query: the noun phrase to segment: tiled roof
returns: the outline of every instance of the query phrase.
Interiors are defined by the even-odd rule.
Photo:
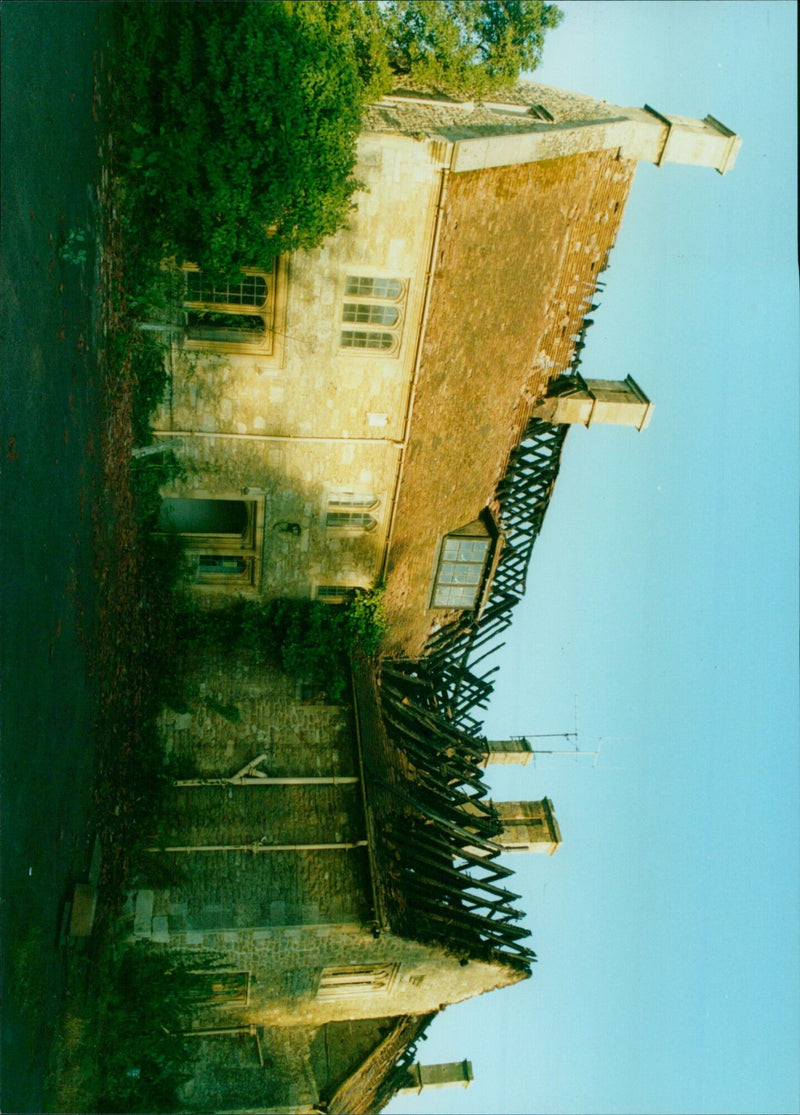
[[[512,130],[530,131],[549,126],[549,122],[542,124],[529,112],[514,113],[513,108],[525,110],[533,106],[544,106],[553,123],[575,122],[588,119],[614,118],[623,111],[619,107],[591,97],[540,84],[520,81],[514,87],[500,91],[477,102],[466,102],[439,96],[433,92],[398,88],[394,94],[366,108],[363,121],[363,130],[374,132],[398,132],[412,136],[465,134],[473,129]]]
[[[453,616],[428,610],[432,573],[440,538],[474,519],[490,504],[511,452],[522,436],[532,403],[545,392],[548,381],[568,367],[580,324],[593,295],[599,273],[616,238],[635,167],[609,150],[560,159],[453,175],[449,179],[426,330],[388,564],[387,605],[391,621],[391,642],[385,648],[388,653],[416,657],[421,653],[434,623],[442,623]]]
[[[353,1074],[340,1085],[327,1104],[325,1110],[331,1115],[368,1115],[382,1110],[405,1080],[406,1076],[403,1066],[414,1057],[406,1056],[415,1046],[435,1015],[427,1014],[419,1016],[400,1016],[395,1020],[391,1030],[368,1054]]]

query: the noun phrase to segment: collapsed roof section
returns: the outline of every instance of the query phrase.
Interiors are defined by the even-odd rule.
[[[378,679],[363,658],[353,665],[354,693],[363,769],[369,841],[374,863],[376,921],[399,935],[443,946],[467,964],[471,959],[502,964],[523,979],[536,955],[523,943],[531,933],[517,924],[524,914],[512,905],[520,896],[506,889],[504,881],[514,872],[497,861],[502,849],[495,839],[504,828],[494,807],[488,800],[481,767],[486,745],[473,734],[453,727],[428,680],[385,661]]]
[[[503,646],[502,636],[512,622],[515,608],[525,593],[533,547],[540,534],[559,470],[568,425],[553,425],[533,417],[528,423],[524,437],[512,452],[506,472],[495,493],[505,540],[485,605],[479,613],[464,612],[458,620],[443,627],[431,637],[421,660],[414,664],[414,670],[426,679],[450,718],[465,731],[476,732],[481,728],[474,712],[486,707],[494,685],[490,679],[498,667],[486,668],[486,660]]]

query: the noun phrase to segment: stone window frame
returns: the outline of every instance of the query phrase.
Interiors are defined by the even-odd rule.
[[[204,1005],[218,1009],[235,1009],[248,1006],[250,1002],[252,974],[249,970],[231,968],[229,969],[218,969],[208,972],[204,971],[196,973],[207,977],[209,982],[209,996],[201,996]],[[223,982],[215,979],[215,977],[241,977],[242,987],[240,991],[229,993],[225,991]],[[215,983],[219,983],[220,991],[216,990]]]
[[[271,272],[251,267],[240,268],[244,278],[262,279],[266,286],[266,297],[260,305],[244,299],[243,292],[235,292],[230,301],[225,301],[225,294],[231,291],[230,284],[225,284],[227,290],[223,292],[220,287],[207,287],[210,298],[189,298],[189,275],[202,275],[199,266],[186,262],[181,269],[186,277],[183,301],[184,327],[184,347],[188,350],[197,350],[258,355],[269,363],[280,364],[283,359],[288,272],[288,264],[284,256],[274,261]],[[250,340],[245,329],[240,338],[226,338],[214,339],[212,329],[208,329],[212,336],[191,336],[189,318],[191,313],[210,313],[244,315],[249,319],[258,319],[263,325],[263,331]]]
[[[397,979],[400,967],[396,962],[356,965],[332,966],[322,969],[317,986],[316,999],[329,1001],[366,996],[387,995],[391,990]]]
[[[201,552],[196,555],[196,568],[195,575],[197,584],[227,586],[237,585],[252,586],[254,579],[254,555],[219,553],[209,553]],[[204,559],[211,564],[217,564],[217,568],[203,568]],[[236,569],[223,565],[227,562],[231,563],[236,562],[240,567]]]
[[[346,583],[328,581],[315,584],[313,588],[313,598],[325,603],[336,604],[348,603],[353,600],[356,594],[362,586]]]
[[[359,535],[375,531],[379,525],[379,517],[377,513],[382,503],[381,497],[372,492],[363,492],[356,489],[330,489],[326,496],[322,517],[322,521],[326,530],[340,534]]]
[[[164,493],[164,499],[226,500],[245,504],[247,516],[246,525],[241,535],[207,532],[177,532],[184,542],[188,559],[193,566],[195,588],[214,592],[257,593],[260,582],[264,524],[264,499],[250,495],[244,498],[241,491],[231,492],[208,492],[204,490],[190,492],[170,490]],[[240,559],[245,563],[240,573],[201,571],[200,557]],[[170,532],[156,530],[162,535]]]
[[[340,354],[393,358],[400,353],[409,281],[394,274],[370,274],[362,268],[348,270],[344,277],[338,342]]]

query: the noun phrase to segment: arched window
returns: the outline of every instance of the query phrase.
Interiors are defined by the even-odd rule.
[[[159,518],[159,531],[191,535],[231,535],[243,538],[248,525],[248,504],[243,500],[195,498],[165,498],[162,502]]]
[[[340,491],[329,494],[327,502],[325,524],[328,529],[334,529],[367,532],[374,530],[377,525],[377,520],[371,513],[380,505],[380,500],[372,493],[363,493],[351,491]]]
[[[247,591],[256,588],[260,569],[260,536],[263,532],[256,501],[237,499],[197,497],[167,497],[162,502],[156,529],[159,533],[180,535],[184,541],[198,584],[216,587],[220,591]]]
[[[396,978],[399,968],[398,963],[383,963],[324,968],[321,973],[317,993],[318,999],[338,999],[388,993]]]
[[[405,297],[405,285],[400,279],[365,276],[347,276],[345,284],[345,293],[342,310],[342,327],[340,335],[340,346],[345,349],[364,350],[391,354],[399,348]]]
[[[262,271],[242,269],[240,281],[211,282],[200,270],[187,265],[185,269],[184,309],[186,321],[186,340],[199,346],[223,349],[227,351],[254,351],[267,353],[272,352],[277,266],[270,275]]]
[[[334,529],[348,529],[362,531],[371,531],[376,527],[377,522],[372,515],[362,512],[329,512],[326,517],[326,527]]]

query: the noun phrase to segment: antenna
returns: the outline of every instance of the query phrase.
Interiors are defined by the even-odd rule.
[[[593,756],[593,767],[597,766],[603,740],[626,739],[630,737],[599,737],[595,749],[581,749],[579,745],[578,698],[575,694],[574,703],[574,730],[555,733],[535,733],[515,734],[504,740],[487,740],[483,766],[510,763],[524,765],[531,761],[535,764],[538,755],[570,755],[576,757],[587,755]],[[535,741],[562,740],[571,745],[567,747],[539,747]]]

